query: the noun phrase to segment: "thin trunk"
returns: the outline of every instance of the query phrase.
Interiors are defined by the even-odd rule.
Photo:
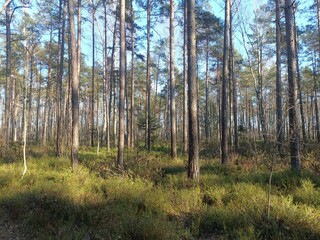
[[[116,40],[117,22],[117,16],[116,16],[114,24],[113,39],[112,51],[111,56],[111,61],[110,80],[110,91],[109,110],[109,118],[110,122],[109,126],[112,126],[112,122],[114,126],[114,124],[116,119],[115,118],[114,101],[114,96],[113,91],[115,88],[115,84],[114,65],[114,60],[115,50]],[[116,138],[115,133],[113,133],[114,137],[114,145],[116,144],[115,140]],[[111,118],[111,115],[113,109],[113,114]]]
[[[146,83],[146,97],[147,95],[146,104],[146,144],[148,151],[151,151],[151,113],[150,109],[151,99],[151,92],[150,73],[150,38],[151,32],[150,34],[151,26],[151,10],[152,0],[148,0],[147,3],[147,64]]]
[[[9,2],[6,7],[6,75],[5,96],[5,107],[4,120],[4,124],[2,129],[4,129],[2,134],[3,136],[3,143],[6,144],[8,143],[9,133],[9,121],[10,101],[11,101],[10,92],[11,74],[11,10]]]
[[[29,51],[26,40],[24,44],[25,52],[25,58],[24,69],[23,88],[23,105],[22,130],[23,150],[23,156],[24,170],[22,176],[22,177],[26,174],[27,170],[26,150],[27,140],[27,132],[28,120],[27,105],[28,101],[27,84],[29,72]],[[25,35],[25,26],[23,30],[23,35]]]
[[[209,98],[209,40],[207,35],[206,40],[206,46],[205,50],[206,52],[206,56],[205,75],[205,131],[206,143],[208,143],[209,139],[209,127],[210,129],[209,122],[209,102],[208,104]],[[208,31],[207,29],[206,31]]]
[[[57,122],[56,151],[56,155],[57,157],[61,157],[62,153],[62,104],[63,97],[62,92],[62,82],[64,71],[64,49],[65,35],[65,31],[66,11],[67,11],[66,4],[65,0],[61,0],[60,5],[60,10],[58,11],[62,11],[61,16],[60,14],[59,24],[61,21],[62,25],[61,30],[61,36],[59,33],[58,45],[59,43],[59,49],[60,51],[58,57],[59,57],[59,61],[57,85]],[[62,4],[63,6],[63,11],[62,8]],[[60,29],[59,32],[60,34]]]
[[[228,112],[227,93],[227,89],[228,79],[227,78],[229,69],[228,68],[228,61],[229,51],[228,47],[229,41],[229,36],[228,31],[230,23],[230,0],[225,0],[225,17],[224,36],[223,59],[222,85],[221,108],[221,163],[223,164],[227,164],[229,160],[228,145]]]
[[[111,151],[110,150],[110,123],[109,106],[110,80],[110,76],[108,79],[107,64],[108,64],[107,59],[107,4],[106,0],[103,1],[104,9],[104,72],[105,92],[105,106],[106,104],[105,114],[106,120],[105,118],[106,124],[106,142],[107,152]]]
[[[183,79],[184,84],[183,89],[184,87],[183,94],[183,151],[186,155],[188,151],[188,86],[187,65],[187,54],[188,50],[187,45],[187,17],[187,0],[184,0],[184,33],[183,54],[183,70],[184,76],[183,74],[184,81]]]
[[[131,57],[131,102],[130,113],[131,115],[130,120],[131,118],[130,125],[130,129],[131,135],[130,143],[131,143],[130,147],[134,148],[135,144],[135,118],[134,114],[135,110],[135,103],[134,98],[135,94],[134,69],[134,50],[135,46],[134,31],[134,15],[133,4],[133,0],[131,0],[131,10],[130,8],[131,14],[131,44],[132,48]]]
[[[276,0],[276,109],[277,129],[276,133],[277,137],[277,144],[279,153],[281,154],[283,153],[284,139],[283,119],[282,102],[282,91],[281,70],[281,40],[280,19],[280,0]]]
[[[126,67],[125,63],[126,47],[125,24],[125,0],[120,0],[120,67],[119,65],[120,73],[120,81],[119,102],[119,127],[118,148],[118,155],[116,167],[120,169],[124,169],[124,131],[125,131],[124,127],[124,123],[125,119],[124,116],[125,94],[125,71]]]
[[[196,60],[196,47],[195,10],[195,0],[188,0],[187,8],[188,12],[188,68],[188,106],[189,128],[189,145],[188,168],[188,178],[193,179],[199,181],[200,172],[199,165],[199,156],[198,127],[197,92],[197,75],[196,68],[197,64]]]
[[[177,139],[176,132],[176,116],[175,95],[175,81],[174,60],[174,4],[175,6],[174,0],[170,0],[170,30],[170,101],[170,113],[171,121],[170,119],[171,125],[171,158],[174,159],[177,157],[177,142],[176,137]]]
[[[91,110],[90,108],[91,114],[91,134],[90,143],[93,148],[94,144],[94,132],[95,128],[94,123],[95,105],[95,101],[94,97],[95,91],[94,85],[95,83],[95,52],[95,11],[94,0],[92,0],[92,67],[91,86]]]
[[[237,89],[237,82],[234,71],[234,50],[233,31],[233,21],[232,10],[230,6],[230,30],[229,28],[230,36],[230,70],[231,74],[232,90],[232,97],[233,115],[234,135],[234,145],[236,152],[239,148],[239,144],[238,127],[238,112]]]
[[[40,70],[38,75],[39,81],[38,93],[37,100],[36,118],[36,144],[39,144],[39,139],[40,139],[39,135],[40,129],[39,125],[40,111],[41,92],[42,77],[41,73],[42,69],[41,68],[41,64],[40,66]]]

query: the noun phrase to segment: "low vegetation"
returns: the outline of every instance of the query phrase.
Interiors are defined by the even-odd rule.
[[[82,148],[80,152],[80,166],[75,172],[71,171],[69,158],[55,158],[48,149],[44,151],[33,147],[29,150],[28,173],[22,178],[22,162],[21,157],[1,158],[0,173],[0,203],[1,213],[13,223],[19,226],[18,230],[28,239],[320,239],[320,178],[317,171],[316,153],[306,154],[303,159],[304,170],[299,174],[291,171],[287,165],[279,160],[275,160],[270,195],[270,213],[268,217],[268,199],[271,159],[271,154],[261,153],[250,156],[234,155],[232,166],[220,166],[218,159],[211,159],[205,156],[210,155],[206,150],[202,150],[201,175],[199,184],[186,180],[186,159],[181,157],[174,161],[169,159],[167,146],[156,146],[153,152],[149,153],[142,149],[134,150],[127,150],[125,154],[126,171],[120,172],[113,168],[116,157],[116,150],[106,153],[104,148],[98,156],[94,148]]]

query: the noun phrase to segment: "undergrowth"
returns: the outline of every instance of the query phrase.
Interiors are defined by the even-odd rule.
[[[113,168],[117,150],[113,149],[108,154],[104,148],[98,156],[94,148],[82,148],[80,155],[80,166],[76,171],[71,172],[69,158],[57,158],[33,148],[28,159],[28,173],[22,178],[22,159],[5,158],[1,159],[0,172],[0,207],[20,228],[27,239],[320,239],[320,178],[316,173],[305,170],[299,175],[282,166],[273,173],[271,195],[270,217],[267,216],[267,195],[269,176],[267,155],[262,159],[237,156],[236,163],[231,166],[223,166],[218,163],[218,159],[203,158],[201,165],[201,175],[199,185],[186,180],[186,158],[182,157],[171,161],[168,156],[168,149],[159,147],[155,151],[150,153],[142,149],[125,151],[126,171],[120,172]],[[305,162],[314,161],[309,154]]]

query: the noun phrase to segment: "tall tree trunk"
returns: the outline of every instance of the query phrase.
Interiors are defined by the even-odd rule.
[[[277,141],[277,145],[279,153],[281,154],[283,153],[284,139],[284,128],[283,121],[282,100],[282,91],[281,70],[281,40],[280,19],[280,0],[275,0],[276,2],[276,116],[277,122],[276,126],[277,130],[276,129]]]
[[[146,97],[147,95],[146,104],[146,144],[148,151],[151,151],[151,105],[151,91],[150,72],[150,38],[151,32],[150,34],[151,28],[151,16],[152,0],[148,0],[147,3],[147,64],[146,83]]]
[[[187,6],[188,22],[188,94],[188,106],[189,128],[189,145],[188,168],[188,178],[198,181],[200,176],[199,161],[198,122],[198,118],[197,101],[197,73],[196,69],[197,65],[196,58],[196,47],[195,10],[195,0],[188,0]]]
[[[39,142],[39,138],[40,139],[39,135],[40,129],[39,125],[40,119],[40,109],[41,93],[42,77],[42,67],[40,64],[40,69],[38,75],[39,82],[37,83],[39,84],[38,89],[37,103],[36,116],[36,143],[38,146]]]
[[[184,81],[183,79],[184,84],[183,89],[184,87],[183,94],[183,151],[186,155],[188,151],[188,84],[187,65],[187,54],[188,50],[187,45],[187,32],[188,30],[187,25],[188,27],[187,20],[187,11],[188,13],[187,6],[187,1],[189,0],[184,0],[184,32],[183,53],[183,74]]]
[[[33,117],[33,87],[34,69],[34,46],[31,46],[30,50],[29,48],[30,54],[30,79],[28,97],[28,107],[27,105],[28,111],[27,109],[28,115],[27,114],[28,123],[28,129],[32,129]],[[28,142],[29,141],[31,141],[32,136],[29,136]]]
[[[92,67],[91,86],[91,110],[90,108],[91,114],[91,134],[90,143],[93,148],[94,144],[94,134],[95,126],[94,122],[95,106],[95,101],[94,97],[95,91],[95,85],[94,87],[95,81],[95,38],[95,11],[94,0],[92,0]]]
[[[256,92],[258,103],[258,111],[259,121],[258,123],[262,132],[263,137],[265,146],[266,146],[268,141],[266,124],[265,111],[264,107],[263,90],[263,84],[262,65],[262,42],[259,35],[258,42],[258,47],[257,45],[258,53],[258,86],[256,86]]]
[[[56,155],[57,157],[61,157],[62,153],[62,143],[63,139],[62,134],[62,121],[63,117],[62,110],[63,96],[62,89],[62,85],[64,70],[64,59],[65,31],[65,24],[66,20],[67,8],[65,0],[61,0],[61,4],[60,6],[61,8],[63,4],[62,17],[62,19],[60,14],[60,20],[62,24],[61,31],[61,37],[59,34],[59,39],[60,39],[59,43],[58,43],[60,47],[59,60],[59,64],[57,86],[57,127],[56,146]]]
[[[131,6],[130,10],[131,14],[131,45],[132,49],[131,56],[131,99],[130,116],[131,114],[130,120],[131,118],[130,124],[130,128],[131,136],[130,134],[131,139],[130,140],[130,147],[134,148],[135,144],[135,118],[134,114],[135,110],[135,98],[134,100],[135,92],[134,72],[134,67],[135,63],[134,54],[135,43],[134,34],[135,29],[134,28],[134,17],[133,0],[131,0]]]
[[[76,42],[75,33],[74,10],[73,0],[68,0],[69,14],[69,27],[70,35],[71,57],[70,62],[71,66],[71,70],[72,94],[72,140],[71,161],[73,171],[78,165],[78,160],[79,138],[79,81],[77,71],[78,73],[77,66]]]
[[[239,148],[239,144],[238,127],[238,110],[237,91],[237,82],[234,71],[234,50],[233,31],[233,21],[232,10],[230,6],[230,27],[229,31],[230,35],[230,70],[231,74],[232,90],[232,103],[233,109],[232,107],[233,112],[233,116],[234,134],[234,145],[236,152]]]
[[[11,101],[10,92],[11,74],[11,13],[10,2],[6,7],[6,74],[5,95],[5,111],[4,115],[3,134],[2,132],[3,138],[3,143],[6,145],[8,143],[9,133],[9,121],[10,101]]]
[[[110,123],[109,106],[110,80],[110,76],[108,79],[107,64],[108,66],[107,57],[108,57],[107,54],[107,1],[105,0],[103,1],[104,11],[104,58],[104,69],[105,97],[105,106],[106,104],[105,112],[106,130],[105,128],[106,134],[106,142],[107,152],[111,151],[110,150]]]
[[[120,0],[120,67],[119,65],[120,73],[120,80],[119,103],[119,126],[118,149],[118,157],[116,167],[120,169],[124,169],[124,130],[125,132],[124,125],[125,119],[124,115],[125,95],[125,72],[126,66],[125,62],[126,54],[126,46],[125,23],[125,0]]]
[[[27,109],[28,100],[27,85],[29,73],[29,51],[27,43],[27,39],[24,42],[25,57],[24,68],[23,87],[23,103],[22,130],[23,150],[23,156],[24,170],[22,176],[22,177],[26,174],[27,170],[26,150],[27,140],[27,136],[28,116],[28,107]],[[23,37],[27,36],[26,35],[26,26],[24,26],[23,29]]]
[[[111,61],[110,80],[110,87],[109,113],[109,118],[110,122],[109,126],[115,125],[116,118],[115,117],[114,102],[115,97],[114,99],[113,89],[114,91],[116,83],[115,81],[114,66],[114,61],[115,49],[116,41],[117,23],[117,16],[116,16],[114,24],[113,36],[113,40],[111,56]],[[115,133],[113,133],[114,141],[114,145],[116,145],[115,139],[116,139]],[[113,110],[113,114],[111,117],[112,109]]]
[[[285,0],[285,9],[286,31],[287,57],[288,75],[288,95],[289,127],[289,138],[290,144],[291,166],[293,170],[300,171],[300,151],[299,130],[297,116],[296,104],[297,100],[296,81],[297,81],[296,76],[297,69],[296,66],[296,60],[294,38],[293,15],[294,2],[291,0]]]
[[[209,102],[208,104],[209,98],[209,38],[208,40],[209,36],[206,34],[206,45],[205,49],[206,53],[205,62],[206,60],[205,69],[205,131],[206,143],[208,143],[209,139],[209,127],[210,129],[209,122]],[[207,32],[208,31],[206,28],[206,32]]]
[[[177,139],[176,132],[176,116],[175,95],[175,73],[174,66],[175,68],[174,61],[174,8],[175,10],[174,5],[175,5],[174,0],[170,0],[170,52],[170,113],[171,121],[170,119],[171,125],[171,158],[174,159],[177,157],[177,143],[176,137]]]
[[[17,142],[17,124],[18,106],[18,96],[17,91],[18,87],[17,78],[18,72],[17,74],[16,62],[13,67],[14,71],[14,75],[12,81],[12,106],[11,115],[11,119],[12,125],[11,123],[12,132],[11,139],[13,143]]]
[[[225,17],[224,36],[223,59],[222,85],[221,114],[221,163],[223,164],[227,164],[229,160],[228,145],[228,113],[227,92],[228,78],[227,80],[228,72],[228,66],[229,46],[228,48],[229,40],[228,41],[229,37],[228,31],[230,23],[230,0],[225,0]]]

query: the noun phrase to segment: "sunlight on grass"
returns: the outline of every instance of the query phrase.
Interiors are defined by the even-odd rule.
[[[305,172],[298,176],[289,171],[278,171],[274,173],[272,189],[270,219],[267,218],[267,194],[269,173],[262,168],[254,171],[248,171],[236,166],[222,166],[216,161],[205,160],[202,165],[201,178],[198,186],[186,179],[185,158],[179,158],[175,161],[170,160],[166,153],[159,151],[152,153],[127,150],[126,156],[127,172],[119,172],[113,168],[115,154],[113,150],[106,156],[104,149],[98,157],[92,148],[83,149],[80,155],[81,164],[75,172],[71,171],[69,159],[46,156],[28,158],[28,171],[25,177],[21,180],[22,168],[20,161],[0,164],[0,205],[14,222],[19,223],[22,231],[28,230],[28,237],[42,239],[83,239],[86,235],[98,239],[191,239],[204,238],[249,239],[316,239],[320,237],[320,197],[319,182],[314,174]]]

